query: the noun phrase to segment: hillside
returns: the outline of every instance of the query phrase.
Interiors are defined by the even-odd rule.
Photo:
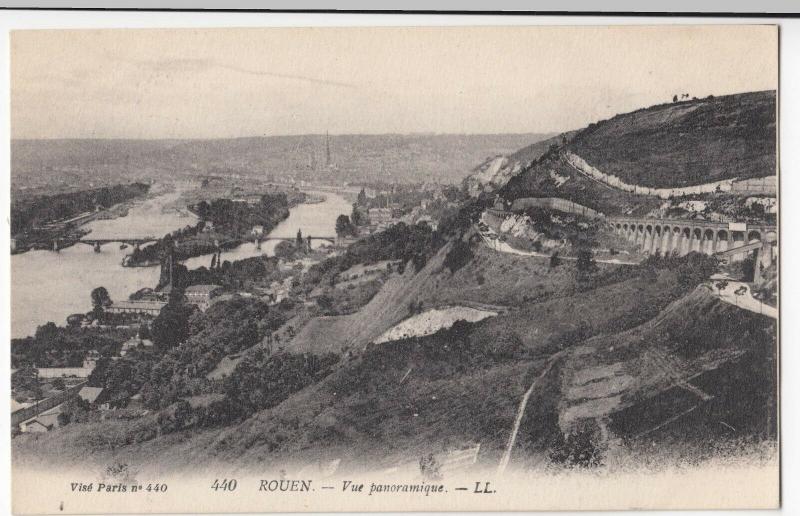
[[[190,177],[206,174],[236,174],[296,180],[398,182],[459,182],[478,163],[490,156],[509,153],[548,136],[534,134],[485,135],[388,134],[384,135],[330,135],[331,169],[326,166],[326,135],[277,136],[211,140],[13,140],[11,144],[11,176],[13,189],[51,184],[68,186],[91,182],[99,184],[124,177],[130,179],[162,178],[166,175]]]
[[[511,178],[532,165],[534,161],[540,158],[551,146],[560,144],[564,138],[570,137],[572,133],[564,133],[566,134],[544,139],[522,148],[510,155],[499,155],[488,159],[473,169],[471,174],[464,179],[463,184],[470,196],[476,197],[482,193],[491,193],[505,185]]]
[[[526,197],[558,197],[570,200],[609,215],[646,215],[658,209],[666,209],[663,198],[653,195],[642,195],[610,186],[581,172],[569,162],[568,156],[577,156],[603,173],[636,187],[675,188],[712,183],[716,181],[776,176],[775,92],[756,92],[660,105],[617,116],[609,120],[594,123],[566,138],[566,142],[549,149],[529,166],[514,176],[498,193],[508,201]],[[742,217],[748,210],[743,206],[745,196],[731,192],[716,193],[712,192],[690,197],[709,201],[722,216]]]
[[[663,104],[616,116],[608,120],[597,122],[578,132],[567,147],[592,165],[629,183],[652,187],[674,187],[713,182],[721,179],[762,177],[776,174],[776,96],[774,91],[764,91]]]
[[[687,451],[674,432],[692,436],[691,445],[710,453],[734,439],[745,438],[760,442],[774,440],[774,417],[736,406],[743,398],[751,409],[764,405],[774,388],[775,321],[719,302],[691,280],[695,257],[637,267],[603,267],[586,280],[577,280],[571,264],[550,271],[546,259],[499,255],[475,246],[473,259],[455,272],[441,266],[447,246],[417,274],[410,267],[384,285],[388,289],[356,319],[315,330],[289,345],[287,350],[325,354],[351,345],[329,373],[244,419],[206,427],[198,422],[183,430],[155,432],[156,412],[138,419],[79,423],[46,435],[23,435],[14,439],[14,457],[21,462],[86,460],[101,467],[113,459],[146,468],[148,464],[167,470],[210,467],[217,463],[238,471],[289,460],[295,469],[340,458],[339,472],[360,471],[365,460],[375,469],[416,462],[423,455],[480,444],[479,466],[494,467],[501,456],[522,395],[538,377],[520,431],[514,465],[558,463],[569,446],[561,436],[579,435],[596,426],[606,429],[591,438],[606,465],[629,459],[639,446],[655,442],[669,461]],[[476,323],[460,322],[433,335],[370,345],[369,341],[392,322],[408,317],[408,300],[422,300],[425,307],[473,299],[513,305],[502,313]],[[669,427],[670,418],[696,406],[681,426]],[[352,331],[355,339],[338,341],[335,335]],[[732,382],[749,382],[747,391],[731,388]],[[735,436],[718,419],[738,430]],[[254,396],[259,387],[247,386]]]

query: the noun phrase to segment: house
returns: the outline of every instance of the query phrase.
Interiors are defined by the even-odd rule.
[[[91,350],[83,360],[83,368],[88,370],[92,370],[96,367],[97,363],[100,358],[100,354],[95,350]]]
[[[95,403],[102,393],[103,389],[99,387],[95,387],[83,386],[78,393],[78,397],[89,403]]]
[[[142,339],[135,335],[123,343],[120,352],[120,356],[125,356],[129,350],[139,348],[137,347],[153,348],[154,345],[153,342],[148,339]]]
[[[20,424],[20,430],[24,433],[44,433],[49,431],[57,425],[57,418],[55,423],[52,422],[50,418],[42,418],[42,420],[36,418],[26,421]]]
[[[426,224],[434,231],[438,230],[438,225],[436,221],[434,221],[430,215],[423,215],[416,219],[416,224]]]
[[[210,306],[212,298],[219,294],[222,289],[222,287],[218,285],[192,285],[185,289],[184,294],[188,303],[196,306],[204,311]]]
[[[77,378],[85,378],[90,375],[94,368],[94,364],[85,363],[83,367],[47,368],[37,368],[39,379],[66,378],[72,377]]]
[[[61,405],[58,405],[32,418],[22,422],[19,425],[21,431],[25,433],[42,433],[47,432],[59,426],[58,421],[58,417],[61,413]]]
[[[163,301],[145,300],[132,300],[128,301],[121,301],[115,302],[104,310],[110,313],[127,313],[145,315],[154,317],[158,316],[161,310],[167,303]]]
[[[371,223],[377,225],[390,223],[393,219],[392,208],[370,208],[368,211],[369,218]]]

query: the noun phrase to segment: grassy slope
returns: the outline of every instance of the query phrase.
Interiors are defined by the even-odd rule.
[[[718,422],[723,419],[745,436],[750,432],[774,434],[774,426],[767,430],[771,402],[767,402],[770,390],[774,389],[774,366],[776,326],[773,320],[720,302],[703,287],[698,287],[695,291],[669,305],[658,316],[635,328],[613,335],[601,335],[588,340],[566,361],[563,376],[563,396],[560,411],[562,429],[584,418],[611,418],[613,431],[621,437],[631,440],[660,440],[666,431],[675,431],[685,437],[715,439],[729,432]],[[697,414],[665,427],[661,433],[651,431],[672,417],[696,405]],[[691,387],[697,387],[713,399],[704,400]]]
[[[86,435],[117,435],[127,424],[107,422],[90,425],[75,425],[47,436],[25,436],[15,439],[15,450],[30,459],[30,450],[71,460],[85,455],[101,464],[111,456],[133,463],[150,460],[174,467],[189,464],[199,466],[213,463],[251,465],[279,457],[292,457],[302,462],[320,458],[341,458],[354,461],[370,453],[381,453],[380,462],[387,465],[417,458],[420,454],[480,442],[482,446],[482,461],[494,462],[501,453],[520,399],[533,377],[544,368],[546,359],[558,350],[575,348],[590,335],[618,333],[653,316],[673,299],[674,276],[666,271],[653,280],[618,272],[603,273],[606,285],[581,292],[571,283],[572,267],[565,265],[552,275],[570,286],[539,299],[521,302],[518,308],[475,325],[470,340],[486,344],[512,336],[520,339],[524,355],[514,360],[498,360],[460,366],[462,358],[446,353],[436,356],[420,352],[413,340],[368,347],[366,351],[346,359],[332,376],[290,397],[277,407],[261,412],[241,424],[222,429],[184,432],[110,450],[105,444],[106,438],[87,439]],[[526,423],[528,431],[539,427],[538,446],[543,446],[558,429],[552,417]],[[546,391],[534,393],[535,406],[555,408],[560,397],[558,386],[549,380]],[[404,301],[417,292],[426,292],[432,271],[422,271],[420,280],[401,297]],[[453,275],[440,269],[439,274],[460,285],[469,275],[465,268]],[[507,288],[501,283],[486,283],[484,293]],[[411,367],[413,371],[401,385],[400,381]],[[454,302],[456,287],[447,297]],[[321,340],[322,347],[328,348],[329,340]],[[509,275],[501,273],[496,276],[505,280]]]
[[[297,335],[287,346],[287,350],[294,352],[312,351],[317,352],[333,351],[338,352],[346,348],[360,349],[392,326],[409,315],[409,303],[418,301],[418,294],[435,274],[441,271],[443,260],[450,248],[449,244],[441,249],[438,254],[431,258],[419,273],[415,273],[411,265],[407,266],[403,275],[392,275],[374,298],[357,313],[351,315],[314,318],[299,331]]]
[[[628,183],[654,187],[685,186],[736,177],[743,178],[775,175],[776,143],[776,100],[774,91],[765,91],[660,105],[617,116],[581,131],[567,147],[572,150],[591,164],[604,172],[616,175]]]
[[[775,174],[775,92],[758,92],[650,107],[600,122],[578,132],[566,147],[601,170],[618,176],[626,182],[658,187],[698,184],[733,177],[757,177]],[[610,215],[643,215],[663,203],[659,199],[625,193],[590,179],[575,171],[554,153],[510,180],[500,193],[507,201],[525,197],[559,197],[571,200]],[[559,186],[550,173],[569,178]]]

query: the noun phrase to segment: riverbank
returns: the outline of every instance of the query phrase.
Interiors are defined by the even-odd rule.
[[[128,184],[61,194],[36,196],[12,203],[11,216],[11,254],[17,254],[36,249],[60,250],[72,246],[88,233],[82,227],[95,220],[110,219],[127,214],[127,209],[119,206],[125,203],[146,196],[152,186],[144,183]]]
[[[11,299],[11,337],[20,338],[34,334],[37,327],[51,321],[62,325],[71,313],[84,313],[92,309],[90,293],[95,287],[104,286],[113,300],[125,300],[131,293],[158,285],[160,270],[156,267],[122,267],[121,262],[131,249],[120,249],[120,245],[103,245],[99,254],[88,245],[76,245],[57,253],[47,250],[34,250],[11,257],[12,292]],[[183,204],[179,201],[183,188],[191,188],[187,185],[178,184],[168,193],[162,193],[165,185],[155,184],[153,188],[157,196],[133,202],[127,217],[110,220],[95,220],[86,225],[95,238],[112,240],[121,236],[136,238],[169,233],[197,222],[196,216],[175,211]],[[304,235],[323,236],[335,235],[335,220],[338,215],[349,213],[351,206],[349,202],[335,193],[310,191],[312,195],[325,197],[325,202],[313,204],[299,204],[265,236],[284,238],[294,237],[299,229]],[[221,253],[221,260],[234,261],[256,256],[273,255],[277,240],[263,241],[260,247],[250,240],[229,243]],[[184,260],[183,265],[190,269],[210,266],[212,252]],[[317,247],[325,243],[314,240],[313,246]]]

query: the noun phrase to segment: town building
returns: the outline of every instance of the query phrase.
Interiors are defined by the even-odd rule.
[[[393,210],[390,208],[369,208],[368,213],[371,224],[378,225],[391,223],[393,219]]]
[[[135,349],[140,347],[152,349],[154,345],[152,341],[148,339],[142,339],[135,335],[123,343],[120,352],[120,356],[125,356],[131,349]]]
[[[163,301],[147,300],[130,300],[128,301],[120,301],[114,302],[109,306],[105,308],[105,311],[111,313],[127,313],[145,315],[156,317],[167,303]]]
[[[421,223],[426,224],[434,231],[438,230],[438,225],[436,221],[432,219],[431,215],[422,215],[416,219],[416,225]]]
[[[59,405],[44,411],[34,417],[19,423],[20,430],[24,433],[44,433],[59,427],[58,418],[62,411],[60,403]]]
[[[107,410],[109,406],[105,399],[104,394],[105,392],[103,388],[85,386],[80,389],[77,396],[81,399],[87,402],[91,406],[97,407],[102,410]]]
[[[89,364],[85,363],[83,367],[46,368],[37,368],[39,378],[47,379],[62,378],[86,378],[90,375],[94,368],[94,364]],[[90,367],[86,367],[87,364]]]
[[[213,298],[220,293],[223,288],[218,285],[193,285],[188,287],[184,290],[184,294],[188,303],[196,306],[204,311],[209,307]]]

